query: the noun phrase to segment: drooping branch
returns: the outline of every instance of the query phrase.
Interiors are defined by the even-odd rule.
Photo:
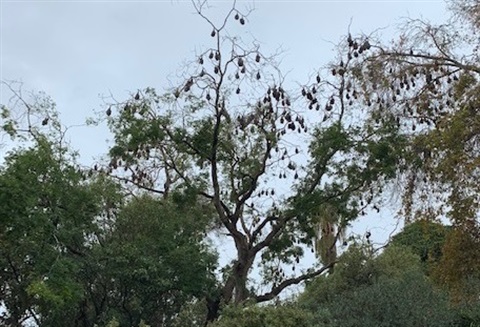
[[[306,280],[308,280],[320,275],[324,272],[328,270],[333,267],[336,262],[333,262],[313,272],[301,275],[294,278],[288,279],[285,280],[278,285],[273,287],[270,292],[260,295],[253,297],[257,303],[268,301],[273,299],[283,291],[287,287],[298,284]]]
[[[137,182],[129,178],[124,177],[112,174],[110,176],[115,179],[124,182],[129,183],[143,190],[145,190],[154,193],[164,195],[165,193],[164,191],[151,187],[147,186],[142,183]]]

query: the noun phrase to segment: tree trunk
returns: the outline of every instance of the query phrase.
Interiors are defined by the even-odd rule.
[[[206,299],[207,303],[207,314],[205,326],[219,318],[221,309],[220,306],[221,303],[225,305],[232,303],[239,304],[243,302],[249,298],[249,294],[246,283],[249,271],[253,264],[255,257],[245,244],[245,246],[237,246],[238,257],[239,259],[233,265],[231,274],[222,289],[221,295]]]
[[[207,297],[206,301],[207,309],[207,313],[206,320],[204,326],[206,326],[210,323],[218,319],[220,311],[220,306],[221,298],[220,296],[219,296],[212,297]]]

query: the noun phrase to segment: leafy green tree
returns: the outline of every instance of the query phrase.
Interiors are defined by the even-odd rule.
[[[40,326],[60,326],[59,317],[73,319],[84,297],[83,285],[79,275],[83,268],[84,259],[91,250],[95,240],[101,231],[95,221],[104,211],[103,202],[107,200],[108,193],[98,194],[98,189],[109,187],[101,180],[93,180],[87,183],[76,167],[65,160],[66,153],[55,149],[47,140],[39,136],[39,143],[34,147],[13,152],[6,159],[5,165],[0,172],[0,200],[2,204],[0,211],[0,265],[2,269],[0,273],[0,296],[6,309],[2,319],[2,324],[8,326],[21,326],[26,319],[33,319]]]
[[[112,104],[106,111],[107,119],[113,133],[115,143],[110,150],[110,162],[103,169],[133,188],[133,193],[142,190],[161,195],[168,199],[181,188],[214,206],[214,230],[232,243],[235,253],[234,259],[222,269],[223,277],[217,291],[207,296],[208,320],[217,319],[221,304],[241,303],[250,300],[257,303],[272,300],[286,288],[317,276],[330,269],[336,260],[335,245],[350,221],[358,218],[370,206],[375,206],[383,184],[395,176],[403,156],[403,144],[406,140],[395,123],[376,125],[367,113],[358,120],[345,101],[346,87],[340,88],[337,94],[325,96],[321,89],[330,84],[319,76],[299,90],[289,91],[273,57],[263,55],[258,46],[229,36],[228,27],[231,23],[246,24],[248,15],[233,7],[219,25],[205,17],[205,7],[199,2],[193,2],[197,12],[211,27],[212,44],[199,54],[191,66],[187,67],[185,80],[166,94],[160,95],[153,89],[140,90],[126,102]],[[301,270],[297,269],[307,247],[313,248],[314,239],[324,265]],[[261,268],[263,291],[250,280],[252,268],[258,264]],[[309,108],[312,112],[314,125],[304,116]],[[293,272],[285,271],[289,265]]]
[[[67,320],[71,326],[89,326],[119,323],[124,327],[145,324],[169,326],[185,304],[193,302],[214,290],[216,280],[214,274],[216,255],[205,241],[205,234],[211,227],[212,206],[207,203],[196,200],[196,194],[179,188],[167,199],[143,195],[126,198],[119,186],[95,167],[90,170],[79,169],[71,152],[62,146],[61,125],[51,113],[48,124],[58,127],[57,132],[34,125],[34,116],[42,116],[41,103],[30,104],[19,98],[24,106],[8,109],[18,114],[24,109],[28,128],[24,129],[12,113],[6,114],[7,120],[11,119],[12,135],[16,141],[28,141],[11,151],[0,171],[0,246],[0,298],[5,309],[2,313],[1,324],[7,326],[21,326],[32,320],[39,326],[64,326]],[[53,110],[46,101],[46,114]],[[205,321],[206,311],[200,314]]]
[[[420,257],[421,260],[425,265],[427,272],[431,272],[442,258],[443,254],[443,249],[450,227],[437,222],[426,220],[418,220],[406,225],[401,232],[393,236],[390,245],[395,246],[402,246],[410,248],[413,253]]]
[[[209,211],[204,208],[192,206],[189,197],[179,193],[173,196],[172,202],[145,195],[133,199],[118,212],[112,231],[107,237],[101,251],[103,265],[102,274],[99,278],[108,285],[102,294],[107,318],[115,317],[122,326],[137,326],[141,320],[152,326],[169,326],[184,304],[208,294],[215,287],[215,277],[213,273],[216,266],[216,256],[211,251],[208,245],[203,242],[206,223],[210,220]]]
[[[226,308],[222,313],[221,319],[220,319],[211,326],[218,327],[275,327],[279,326],[292,327],[308,327],[315,326],[314,316],[309,312],[298,307],[292,304],[283,304],[279,305],[257,306],[235,306]]]
[[[319,326],[336,326],[340,327],[359,326],[451,326],[457,322],[458,317],[449,307],[447,294],[437,291],[423,272],[419,258],[410,252],[407,248],[391,247],[377,257],[373,257],[369,249],[353,247],[342,256],[334,274],[326,277],[319,277],[307,286],[306,291],[299,297],[299,305],[318,316]]]

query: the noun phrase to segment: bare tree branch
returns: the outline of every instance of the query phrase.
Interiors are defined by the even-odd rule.
[[[285,288],[289,286],[298,284],[306,280],[308,280],[320,275],[324,272],[333,267],[336,262],[331,263],[313,272],[309,273],[293,278],[285,280],[278,285],[273,287],[271,291],[262,295],[255,296],[254,298],[257,303],[268,301],[273,299],[282,292]]]

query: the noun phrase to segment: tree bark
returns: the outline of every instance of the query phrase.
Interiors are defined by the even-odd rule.
[[[218,319],[221,309],[219,304],[228,304],[232,303],[239,304],[250,298],[250,294],[247,288],[247,277],[255,259],[256,254],[249,247],[247,242],[238,241],[236,242],[237,248],[237,259],[233,265],[231,274],[222,288],[220,295],[206,299],[207,303],[207,315],[205,325],[206,326],[210,323]]]

